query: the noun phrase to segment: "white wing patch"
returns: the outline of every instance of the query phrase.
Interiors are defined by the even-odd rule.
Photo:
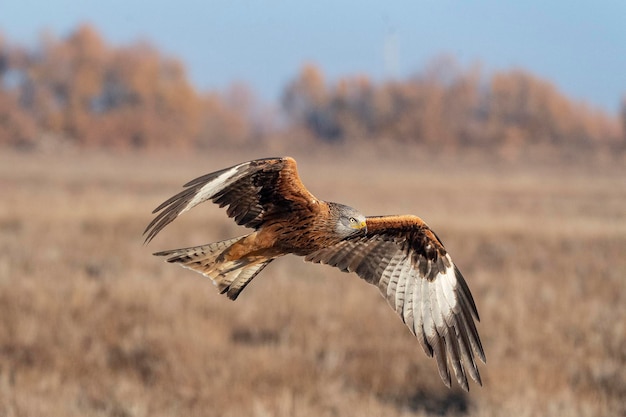
[[[457,279],[454,267],[450,266],[446,268],[445,274],[438,274],[435,282],[437,282],[439,287],[437,292],[440,302],[440,304],[447,307],[449,312],[457,312],[459,308],[458,301],[455,292],[457,285]],[[450,264],[452,264],[449,255],[445,256],[450,260]]]
[[[179,215],[189,210],[199,204],[210,199],[216,194],[238,180],[242,175],[237,173],[246,172],[240,168],[250,164],[248,163],[244,163],[236,166],[221,174],[203,186],[194,196],[184,208],[180,211]]]

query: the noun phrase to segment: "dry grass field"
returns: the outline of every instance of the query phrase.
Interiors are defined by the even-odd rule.
[[[0,153],[0,417],[35,416],[260,416],[320,417],[325,416],[621,416],[626,415],[626,164],[609,163],[583,167],[564,164],[487,164],[457,156],[431,161],[424,155],[385,156],[378,160],[364,152],[355,158],[343,149],[340,156],[294,152],[304,181],[315,195],[355,206],[366,214],[414,213],[424,218],[442,239],[472,288],[482,320],[478,327],[489,362],[480,366],[485,386],[470,385],[470,393],[443,387],[435,366],[375,288],[353,276],[289,256],[270,264],[234,303],[218,293],[209,280],[150,255],[157,250],[202,244],[242,233],[217,206],[200,206],[171,224],[148,247],[142,245],[142,231],[151,218],[151,210],[195,176],[265,154],[229,153],[196,156],[75,154],[57,155]]]

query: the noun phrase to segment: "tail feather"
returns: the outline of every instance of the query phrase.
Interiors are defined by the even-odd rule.
[[[220,256],[224,254],[232,245],[242,239],[243,236],[235,238],[199,246],[162,251],[154,253],[155,256],[170,256],[166,261],[171,263],[194,264],[194,270],[203,273],[212,268],[215,264]]]
[[[194,247],[169,250],[154,253],[155,256],[169,256],[166,261],[172,263],[178,263],[182,266],[200,273],[210,278],[222,294],[226,294],[230,299],[235,300],[248,283],[268,264],[274,259],[255,257],[226,261],[225,256],[231,246],[246,236],[236,238]]]
[[[263,262],[257,262],[249,264],[246,266],[232,270],[224,275],[222,274],[219,275],[219,283],[215,278],[214,281],[216,283],[222,294],[226,294],[231,300],[235,300],[248,283],[268,264],[274,259],[270,259]]]

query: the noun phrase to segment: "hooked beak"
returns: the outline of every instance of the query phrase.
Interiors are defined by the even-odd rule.
[[[366,221],[362,221],[359,225],[359,229],[363,232],[363,235],[366,235],[367,233],[367,225]]]

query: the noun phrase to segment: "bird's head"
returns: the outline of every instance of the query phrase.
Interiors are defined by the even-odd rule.
[[[366,220],[365,216],[355,209],[345,205],[334,203],[331,206],[331,211],[334,211],[337,219],[335,226],[336,233],[341,236],[342,239],[358,235],[365,235],[367,232]]]

